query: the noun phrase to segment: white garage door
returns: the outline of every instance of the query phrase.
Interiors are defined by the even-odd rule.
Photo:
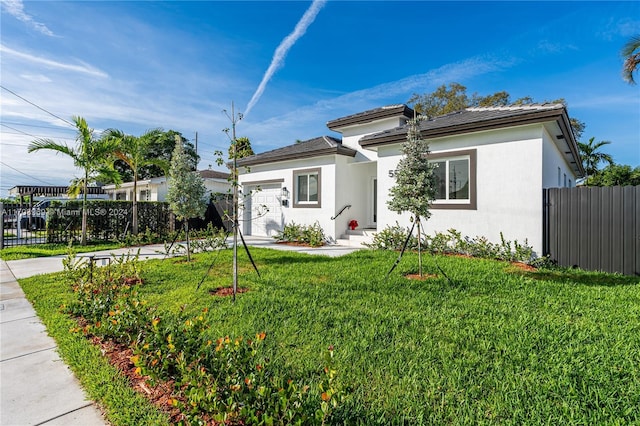
[[[250,200],[250,206],[245,206],[246,208],[250,207],[250,219],[245,228],[247,235],[262,236],[273,236],[283,229],[283,220],[281,202],[281,189],[279,183],[274,185],[261,185],[259,191],[252,187],[253,191]]]

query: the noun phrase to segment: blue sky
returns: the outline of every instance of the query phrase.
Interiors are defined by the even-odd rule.
[[[113,127],[137,136],[154,127],[177,130],[192,140],[197,130],[202,169],[215,164],[214,149],[226,150],[229,140],[221,130],[231,126],[222,109],[246,112],[253,97],[252,107],[238,126],[238,136],[249,136],[257,153],[321,135],[335,135],[326,128],[326,121],[383,105],[405,103],[413,93],[430,92],[443,83],[460,82],[481,96],[505,89],[514,99],[528,95],[538,102],[563,98],[568,102],[569,114],[587,123],[583,139],[612,140],[607,149],[618,163],[640,166],[640,85],[630,86],[622,80],[620,49],[630,36],[640,33],[640,2],[452,2],[330,1],[326,2],[116,1],[36,1],[2,0],[0,32],[1,109],[0,196],[14,185],[43,184],[65,185],[79,173],[66,158],[42,151],[28,155],[25,148],[34,137],[47,137],[73,145],[74,131],[69,125],[11,93],[7,89],[56,116],[69,120],[72,115],[83,116],[97,132]],[[280,44],[279,59],[272,63]]]

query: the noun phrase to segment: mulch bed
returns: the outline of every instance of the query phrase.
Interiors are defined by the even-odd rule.
[[[429,279],[433,279],[438,277],[438,275],[434,274],[425,274],[423,273],[421,277],[420,274],[416,273],[412,274],[407,274],[406,273],[405,278],[412,280],[416,280],[423,281]]]
[[[106,341],[98,337],[94,336],[90,338],[92,344],[98,347],[111,364],[124,374],[129,380],[132,388],[150,401],[163,412],[167,414],[170,418],[171,423],[175,424],[185,420],[184,416],[179,409],[171,404],[172,396],[173,381],[162,382],[158,381],[152,386],[148,383],[149,377],[140,375],[136,372],[136,368],[130,358],[134,355],[132,349],[124,345],[118,344],[111,341]]]
[[[209,291],[210,294],[214,296],[224,297],[227,296],[232,296],[233,294],[233,288],[231,287],[219,287],[217,288]],[[237,294],[242,293],[249,291],[249,289],[247,288],[242,288],[238,287],[236,292]]]

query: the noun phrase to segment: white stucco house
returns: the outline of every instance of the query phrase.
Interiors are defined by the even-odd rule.
[[[137,181],[137,201],[165,201],[168,190],[167,177],[164,176]],[[228,180],[229,173],[212,170],[202,170],[198,172],[203,179],[207,190],[207,195],[218,193],[227,193],[230,188],[230,184]],[[124,200],[129,201],[133,200],[133,182],[128,182],[118,185],[112,184],[103,186],[105,193],[108,194],[110,200]]]
[[[483,236],[494,242],[500,242],[500,231],[509,240],[527,241],[539,254],[543,250],[543,188],[571,187],[584,173],[566,109],[562,104],[535,104],[517,106],[471,108],[423,121],[420,125],[421,134],[430,144],[429,160],[438,163],[438,195],[432,206],[432,217],[425,223],[426,233],[444,232],[452,228],[469,236]],[[401,157],[401,145],[406,140],[407,120],[414,117],[414,111],[405,105],[391,105],[328,121],[327,128],[340,134],[342,138],[323,136],[238,160],[239,182],[246,197],[244,201],[243,224],[245,235],[272,236],[287,223],[312,224],[317,221],[328,237],[335,239],[348,238],[348,223],[356,219],[361,230],[375,231],[397,224],[409,226],[409,214],[398,215],[387,207],[389,192],[394,183],[394,172]]]

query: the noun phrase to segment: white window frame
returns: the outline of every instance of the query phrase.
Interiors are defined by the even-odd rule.
[[[293,170],[293,208],[321,208],[321,168],[315,168],[311,169]],[[305,200],[301,201],[299,200],[298,185],[298,177],[307,175],[307,177],[315,175],[317,176],[317,201],[309,201]],[[307,185],[309,181],[307,178]]]
[[[448,183],[449,177],[449,162],[457,160],[468,160],[469,192],[469,199],[449,199],[449,184],[446,185],[446,199],[442,199],[434,200],[430,206],[434,209],[460,209],[477,210],[477,177],[476,156],[477,152],[474,148],[470,150],[466,150],[438,153],[431,153],[426,156],[430,162],[445,162],[446,166],[446,178]]]

